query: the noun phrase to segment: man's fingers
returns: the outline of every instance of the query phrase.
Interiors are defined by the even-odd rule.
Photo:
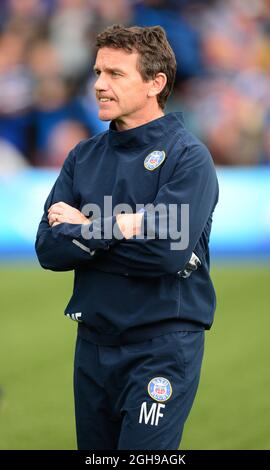
[[[48,217],[49,225],[52,226],[55,222],[62,223],[64,220],[64,216],[60,214],[56,213],[51,213]]]
[[[56,203],[49,208],[48,213],[48,217],[49,225],[52,226],[56,222],[62,223],[81,224],[86,224],[90,223],[88,219],[77,209],[65,203]]]
[[[73,207],[61,201],[56,203],[49,207],[48,212],[54,211],[57,210],[57,211],[67,207],[73,208]]]
[[[60,209],[62,208],[56,208],[58,207],[51,209],[53,210],[48,211],[48,216],[53,215],[59,215],[63,214],[63,210]]]
[[[48,219],[49,225],[52,226],[54,222],[56,222],[57,215],[55,214],[51,215],[48,217]]]
[[[57,204],[52,205],[48,210],[48,213],[52,213],[53,212],[58,211],[60,210],[60,206]]]
[[[60,207],[62,206],[56,205],[54,205],[50,207],[48,211],[48,213],[54,212],[58,212],[57,213],[62,210],[64,209]]]

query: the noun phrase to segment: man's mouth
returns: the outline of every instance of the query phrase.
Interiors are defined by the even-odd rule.
[[[110,98],[109,98],[98,98],[98,101],[101,102],[109,102],[114,100]]]

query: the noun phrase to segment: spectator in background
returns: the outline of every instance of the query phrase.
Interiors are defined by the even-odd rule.
[[[21,29],[16,27],[10,27],[0,32],[0,138],[5,140],[18,149],[18,151],[26,155],[28,151],[28,128],[30,120],[30,112],[32,104],[32,79],[25,62],[26,39]]]
[[[32,115],[32,141],[34,144],[34,161],[37,165],[46,166],[58,160],[49,154],[51,145],[50,141],[53,137],[55,130],[58,126],[66,121],[76,123],[84,129],[83,132],[85,138],[89,137],[95,133],[105,130],[103,125],[96,126],[97,118],[90,107],[85,106],[85,103],[79,94],[78,84],[66,76],[62,68],[62,64],[59,58],[59,52],[54,48],[52,43],[46,39],[35,43],[29,53],[28,60],[29,67],[35,80],[34,90],[33,88],[34,103]]]
[[[46,162],[48,166],[60,167],[62,166],[71,148],[73,148],[79,142],[89,137],[89,131],[82,124],[77,121],[70,121],[66,120],[59,123],[52,131],[49,135],[48,144],[48,153]]]
[[[79,78],[89,71],[89,63],[92,59],[92,52],[91,46],[87,42],[87,34],[94,24],[94,11],[90,9],[88,0],[57,0],[56,5],[56,9],[51,19],[49,26],[49,33],[50,41],[58,56],[60,62],[63,75],[67,77]]]
[[[105,27],[109,25],[114,23],[129,24],[132,22],[133,12],[133,4],[137,3],[125,0],[116,0],[112,1],[104,0],[96,0],[92,3],[96,6],[94,7],[95,13],[95,30],[92,31],[92,35],[93,43],[95,43],[95,32],[99,32]]]
[[[45,0],[7,0],[2,8],[1,15],[1,20],[0,22],[2,29],[13,27],[16,27],[20,32],[21,36],[30,40],[38,36],[42,31],[46,30],[48,21],[49,7],[48,9],[49,3]]]
[[[169,0],[147,0],[143,2],[136,2],[132,22],[141,26],[151,26],[157,24],[161,25],[166,31],[170,42],[173,48],[177,62],[180,65],[177,70],[177,79],[179,80],[188,78],[203,73],[203,64],[199,37],[198,33],[191,23],[183,17],[181,7],[186,3],[182,1],[178,2]]]

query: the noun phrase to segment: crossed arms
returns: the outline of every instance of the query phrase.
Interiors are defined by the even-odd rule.
[[[122,214],[115,216],[90,220],[78,209],[78,203],[74,197],[72,188],[75,159],[75,151],[71,151],[51,192],[45,204],[44,213],[38,229],[36,244],[36,250],[40,263],[44,268],[59,271],[72,270],[80,266],[91,267],[119,274],[152,277],[176,273],[180,270],[184,269],[192,254],[199,246],[201,237],[215,205],[217,198],[217,181],[211,159],[205,148],[198,145],[184,151],[170,181],[161,187],[153,203],[153,205],[175,203],[179,209],[179,218],[181,219],[180,207],[181,203],[189,204],[189,246],[184,250],[175,251],[171,250],[171,238],[159,239],[158,234],[154,238],[148,239],[145,235],[141,240],[134,237],[140,233],[143,219],[148,219],[148,213]],[[111,238],[105,238],[107,223],[113,227],[113,233]],[[82,227],[92,235],[85,240],[82,236]],[[156,220],[152,220],[155,233]],[[102,236],[95,237],[98,232]]]

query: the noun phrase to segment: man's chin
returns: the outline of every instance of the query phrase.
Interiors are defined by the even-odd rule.
[[[100,109],[98,116],[101,121],[110,121],[114,120],[116,116],[111,113],[101,110]]]

